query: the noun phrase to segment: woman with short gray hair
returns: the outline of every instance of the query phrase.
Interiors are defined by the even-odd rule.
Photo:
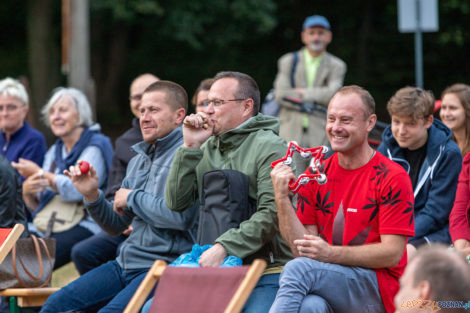
[[[42,110],[44,120],[58,139],[46,153],[42,168],[31,162],[22,160],[15,166],[21,174],[27,178],[23,185],[23,196],[33,218],[33,222],[28,225],[30,231],[41,236],[51,233],[51,237],[56,238],[56,258],[55,269],[70,262],[70,253],[74,244],[96,233],[100,230],[93,220],[85,214],[82,196],[76,189],[69,178],[62,173],[65,170],[81,161],[87,161],[99,175],[99,189],[105,189],[113,152],[112,146],[109,138],[100,133],[99,125],[93,123],[90,105],[85,95],[76,88],[59,88],[54,91],[52,96]]]

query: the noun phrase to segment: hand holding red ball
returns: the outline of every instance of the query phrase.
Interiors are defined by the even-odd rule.
[[[88,162],[86,161],[82,161],[79,166],[80,170],[82,174],[87,174],[90,168],[90,166]]]

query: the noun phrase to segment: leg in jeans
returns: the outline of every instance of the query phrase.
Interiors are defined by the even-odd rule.
[[[279,288],[279,278],[280,274],[264,274],[260,279],[252,292],[245,305],[242,311],[244,313],[268,313],[271,306],[275,298],[277,292]]]
[[[122,277],[122,271],[119,265],[116,261],[111,261],[87,273],[56,292],[50,296],[40,311],[42,313],[53,313],[71,311],[85,311],[90,308],[98,308],[102,307],[107,303],[125,287],[125,283]]]
[[[324,313],[333,311],[337,313],[361,313],[365,311],[377,313],[385,312],[378,287],[376,275],[373,270],[356,267],[348,267],[335,264],[319,262],[308,258],[301,257],[288,262],[284,268],[280,280],[280,287],[270,313],[283,312],[299,312],[300,308],[302,313]],[[309,294],[316,295],[324,301],[314,297],[306,299]],[[305,298],[307,302],[303,304]]]
[[[148,272],[149,269],[143,269],[141,270],[123,271],[123,278],[126,285],[125,288],[120,291],[106,306],[101,309],[98,313],[119,313],[123,312],[129,302]],[[153,291],[151,291],[147,299],[153,295]]]
[[[56,258],[55,262],[54,269],[56,269],[70,262],[71,258],[71,250],[74,245],[79,242],[93,235],[93,233],[87,229],[78,225],[77,225],[72,228],[66,231],[58,233],[54,233],[50,236],[56,239]]]
[[[118,247],[127,237],[123,235],[113,237],[104,232],[99,233],[79,242],[73,246],[71,253],[71,258],[81,276],[82,275],[91,270],[107,262],[115,259],[116,257]]]

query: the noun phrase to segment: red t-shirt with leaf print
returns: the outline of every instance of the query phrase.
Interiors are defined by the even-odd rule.
[[[297,216],[304,225],[316,225],[320,236],[330,244],[347,246],[361,245],[380,242],[380,235],[387,234],[414,236],[414,217],[413,212],[414,200],[412,186],[409,176],[401,166],[377,152],[375,156],[365,165],[357,169],[352,170],[344,169],[339,165],[337,152],[326,161],[324,166],[327,177],[327,183],[322,185],[312,182],[301,187],[298,193],[297,208]],[[393,298],[398,291],[399,287],[398,279],[403,273],[407,260],[406,249],[398,265],[391,268],[375,269],[382,298],[387,313],[394,313]]]

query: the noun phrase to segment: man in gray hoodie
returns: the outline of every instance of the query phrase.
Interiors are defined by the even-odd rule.
[[[183,213],[171,211],[166,205],[164,199],[164,187],[176,149],[183,143],[181,124],[185,116],[187,108],[187,94],[180,85],[167,81],[158,81],[147,87],[142,98],[140,124],[144,141],[132,146],[137,154],[130,162],[121,188],[117,191],[113,202],[106,201],[102,191],[98,189],[98,178],[92,166],[88,173],[82,174],[78,166],[73,166],[66,173],[71,179],[77,189],[83,194],[88,212],[105,231],[112,235],[119,234],[132,223],[133,231],[121,246],[117,259],[92,270],[51,296],[42,308],[41,312],[87,311],[100,309],[99,312],[122,312],[152,265],[156,258],[171,262],[181,254],[189,251],[194,242],[196,227],[197,204]]]

